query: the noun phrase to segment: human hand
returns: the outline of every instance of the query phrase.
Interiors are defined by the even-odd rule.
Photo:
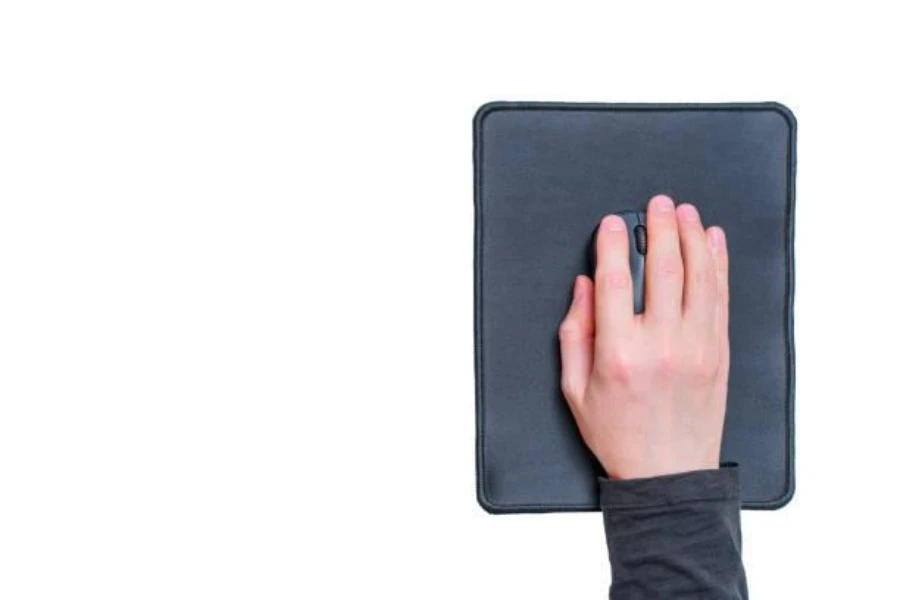
[[[562,360],[561,386],[585,442],[603,466],[610,479],[642,478],[718,467],[725,413],[729,356],[728,329],[728,259],[724,231],[718,227],[704,228],[697,210],[687,203],[676,207],[670,197],[659,195],[651,199],[647,212],[648,248],[645,264],[645,313],[634,315],[629,262],[629,239],[622,218],[611,214],[603,219],[597,238],[597,264],[594,281],[581,274],[575,281],[572,304],[559,329]]]

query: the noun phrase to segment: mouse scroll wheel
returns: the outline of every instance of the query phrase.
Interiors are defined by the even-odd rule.
[[[636,248],[639,254],[646,255],[647,249],[647,231],[645,226],[641,225],[637,225],[634,230],[634,235]]]

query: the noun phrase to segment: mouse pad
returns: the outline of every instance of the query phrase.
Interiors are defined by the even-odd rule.
[[[574,277],[588,271],[587,246],[602,215],[625,210],[644,210],[649,199],[658,192],[697,206],[706,225],[719,224],[726,230],[730,259],[730,322],[731,364],[722,461],[741,464],[743,508],[770,509],[782,507],[793,495],[793,224],[796,122],[791,112],[781,104],[642,105],[529,103],[498,103],[481,106],[474,119],[475,227],[475,332],[477,447],[477,499],[491,513],[574,511],[598,510],[598,465],[582,441],[559,387],[560,362],[557,329],[568,308]]]

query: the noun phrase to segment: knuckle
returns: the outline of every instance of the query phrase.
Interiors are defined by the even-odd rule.
[[[656,262],[656,268],[655,270],[659,276],[665,279],[676,279],[683,276],[683,265],[681,261],[676,258],[668,257],[661,257]]]
[[[671,381],[676,379],[682,367],[681,361],[676,353],[670,349],[664,348],[659,351],[655,357],[655,370],[658,377],[665,381]]]
[[[716,273],[715,272],[710,265],[704,265],[694,270],[692,274],[691,273],[692,282],[698,286],[714,289],[717,285]]]
[[[638,366],[633,356],[629,353],[620,349],[605,352],[596,363],[595,366],[598,370],[598,375],[603,378],[622,383],[630,381],[634,378],[638,369]]]
[[[561,389],[563,394],[565,398],[571,402],[577,397],[577,391],[574,386],[570,379],[566,377],[562,377],[560,383]]]
[[[622,271],[613,271],[603,275],[602,279],[604,287],[614,290],[621,290],[627,288],[629,285],[630,274]]]
[[[559,325],[558,335],[561,340],[577,340],[582,336],[581,329],[578,323],[571,319],[566,319]]]
[[[686,369],[687,374],[691,380],[700,383],[708,383],[714,380],[718,372],[719,361],[718,360],[718,355],[715,348],[708,348],[694,353],[687,360]]]

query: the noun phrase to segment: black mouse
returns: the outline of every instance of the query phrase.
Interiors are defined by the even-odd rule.
[[[624,219],[629,237],[630,248],[629,261],[633,287],[634,313],[638,314],[644,311],[644,287],[645,258],[647,251],[646,213],[642,211],[623,211],[615,213]],[[596,243],[599,224],[594,230],[589,248],[590,268],[590,273],[593,278],[596,268],[596,258],[597,254]]]

